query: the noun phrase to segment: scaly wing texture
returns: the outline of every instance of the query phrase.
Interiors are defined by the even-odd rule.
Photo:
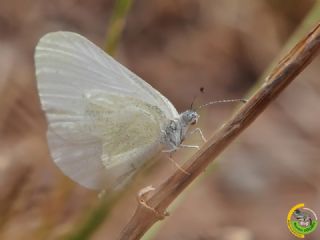
[[[66,32],[57,32],[48,34],[41,39],[36,48],[35,59],[39,95],[49,123],[48,139],[50,152],[55,162],[64,173],[78,183],[89,188],[96,189],[113,188],[126,182],[159,148],[160,126],[169,119],[177,117],[178,113],[169,101],[153,88],[102,51],[88,40],[78,34]]]

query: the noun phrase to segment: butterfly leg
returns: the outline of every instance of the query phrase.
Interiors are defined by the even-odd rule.
[[[188,175],[190,175],[190,173],[189,173],[180,166],[172,157],[173,153],[179,148],[177,147],[174,148],[169,150],[164,150],[161,152],[169,153],[168,159],[175,165],[175,167],[184,173]]]
[[[190,173],[183,169],[170,155],[168,158],[173,164],[174,164],[176,168],[182,172],[187,175],[190,175]]]
[[[198,151],[200,148],[200,147],[196,145],[189,145],[181,144],[180,147],[187,148],[196,148]]]
[[[162,150],[162,152],[167,153],[169,153],[169,158],[172,158],[173,154],[180,148],[176,146],[172,146],[172,148],[170,149]]]
[[[170,214],[166,211],[163,213],[159,213],[155,208],[150,206],[147,202],[147,197],[150,192],[155,190],[156,189],[152,186],[149,186],[145,187],[138,192],[137,197],[138,203],[143,207],[155,213],[156,216],[161,220],[165,218],[165,217],[169,215]]]
[[[190,132],[190,135],[195,134],[193,133],[198,132],[200,135],[203,141],[203,142],[207,142],[207,141],[203,134],[201,129],[199,128],[197,128]]]
[[[170,153],[170,155],[178,149],[179,148],[175,148],[171,149],[163,150],[161,151],[165,153]]]

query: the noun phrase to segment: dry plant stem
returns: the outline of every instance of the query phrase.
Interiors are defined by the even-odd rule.
[[[182,191],[199,175],[204,171],[209,164],[248,126],[260,115],[263,111],[295,78],[311,61],[316,55],[320,46],[320,26],[319,23],[311,33],[310,33],[293,48],[279,63],[271,72],[263,84],[242,108],[237,111],[234,116],[221,127],[207,142],[183,167],[190,175],[185,174],[178,170],[154,191],[150,198],[146,199],[146,203],[160,213],[164,213],[167,208]],[[119,239],[124,240],[129,240],[138,239],[155,223],[161,219],[152,211],[138,204],[136,212],[122,232]]]

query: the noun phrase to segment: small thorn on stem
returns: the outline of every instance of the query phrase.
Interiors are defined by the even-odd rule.
[[[156,190],[155,189],[152,185],[145,187],[138,192],[137,197],[138,203],[143,207],[151,211],[161,220],[165,218],[165,217],[170,215],[169,214],[166,210],[164,213],[160,213],[155,209],[149,205],[148,204],[146,200],[147,195],[152,191]]]

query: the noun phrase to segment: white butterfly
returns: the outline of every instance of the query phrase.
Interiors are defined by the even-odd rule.
[[[102,50],[81,35],[70,32],[55,32],[48,34],[41,38],[36,48],[35,61],[38,90],[42,106],[46,114],[49,125],[47,134],[50,153],[56,164],[67,176],[85,187],[99,190],[103,189],[116,188],[125,184],[146,162],[150,160],[162,149],[167,152],[172,152],[182,146],[199,148],[196,146],[182,145],[189,126],[197,122],[199,116],[194,110],[189,110],[179,115],[174,106],[162,95],[147,83],[116,61]]]

